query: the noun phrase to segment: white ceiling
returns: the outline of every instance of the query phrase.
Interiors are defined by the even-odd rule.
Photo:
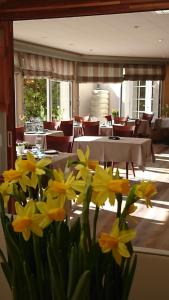
[[[20,21],[14,22],[14,39],[25,41],[59,49],[61,49],[86,55],[101,55],[114,56],[133,57],[164,58],[169,59],[169,14],[157,14],[154,12],[141,12],[143,13],[120,14],[69,18],[51,19]]]

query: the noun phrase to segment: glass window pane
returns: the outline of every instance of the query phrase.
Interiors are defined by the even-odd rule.
[[[140,87],[140,98],[145,98],[145,94],[146,88],[144,87]]]
[[[140,100],[139,103],[139,111],[145,111],[145,101],[144,100]]]
[[[39,118],[42,120],[46,118],[47,112],[46,97],[47,99],[46,93],[47,95],[46,88],[46,79],[24,79],[24,113],[26,117],[26,120],[30,120],[30,118]]]
[[[140,86],[145,86],[146,85],[146,81],[141,80],[140,82]]]
[[[60,120],[61,116],[60,101],[60,82],[52,80],[51,82],[52,92],[52,117],[55,119]]]

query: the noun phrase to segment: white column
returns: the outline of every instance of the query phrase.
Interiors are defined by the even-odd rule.
[[[16,73],[15,76],[15,117],[16,127],[23,126],[24,124],[24,119],[22,120],[23,115],[24,117],[24,79],[22,74],[20,73]]]
[[[52,115],[52,96],[51,83],[49,78],[46,79],[46,83],[47,99],[47,121],[51,121]]]
[[[70,119],[71,115],[71,107],[70,90],[70,82],[69,82],[64,81],[60,82],[60,107],[62,111],[63,109],[63,119],[67,120]]]

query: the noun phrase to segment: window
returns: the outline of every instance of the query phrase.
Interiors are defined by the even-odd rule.
[[[160,82],[161,81],[152,81],[148,80],[144,81],[143,80],[139,80],[137,81],[124,81],[122,84],[122,115],[129,115],[131,119],[132,118],[139,118],[141,117],[143,112],[145,112],[149,113],[153,112],[156,117],[158,117],[159,98]]]
[[[52,117],[56,119],[66,118],[70,118],[71,114],[71,82],[52,80],[54,79],[47,79],[24,79],[23,86],[24,84],[24,104],[23,113],[27,121],[33,118],[37,118],[41,120],[52,120]],[[17,98],[16,101],[17,103]]]

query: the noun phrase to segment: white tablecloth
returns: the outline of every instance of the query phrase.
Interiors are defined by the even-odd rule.
[[[73,152],[77,152],[78,147],[84,151],[86,151],[87,144],[90,149],[90,158],[93,159],[106,162],[109,161],[114,161],[121,162],[132,161],[136,165],[140,167],[145,166],[146,161],[151,155],[151,139],[139,138],[132,138],[120,137],[120,140],[113,140],[106,137],[99,137],[86,136],[82,137],[75,138],[73,148]]]
[[[63,136],[63,131],[50,130],[44,133],[37,132],[33,133],[29,133],[25,132],[24,135],[24,137],[25,141],[29,143],[30,144],[41,144],[42,148],[46,149],[46,135],[52,135],[59,136]]]

